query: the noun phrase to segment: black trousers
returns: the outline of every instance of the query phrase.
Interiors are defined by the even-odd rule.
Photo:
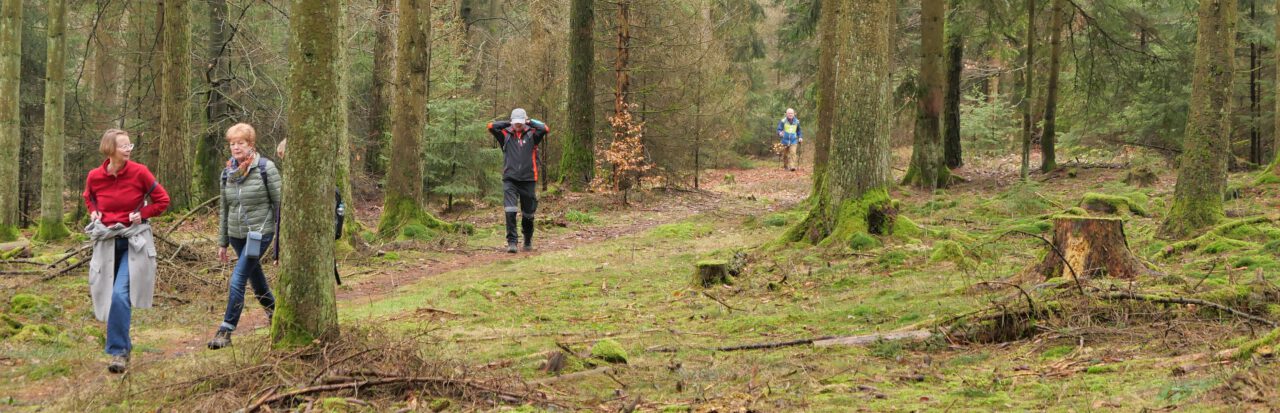
[[[537,208],[536,181],[519,181],[503,180],[504,210],[506,218],[507,240],[510,245],[520,241],[516,228],[516,218],[517,212],[521,213],[521,227],[526,244],[531,244],[534,230],[534,218]]]

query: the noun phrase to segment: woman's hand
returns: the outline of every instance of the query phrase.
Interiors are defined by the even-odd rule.
[[[99,211],[91,211],[90,214],[91,221],[101,221],[102,217],[102,213]]]
[[[138,212],[133,212],[129,214],[129,219],[131,223],[136,224],[140,223],[142,219],[141,214]]]
[[[220,261],[224,263],[229,261],[228,260],[228,254],[227,247],[223,246],[225,247],[220,247],[218,251],[218,257]]]

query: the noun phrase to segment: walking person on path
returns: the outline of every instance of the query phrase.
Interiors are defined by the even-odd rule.
[[[99,150],[107,158],[100,167],[89,171],[83,196],[92,221],[85,229],[93,245],[89,271],[90,292],[95,318],[107,322],[105,351],[111,358],[107,368],[112,373],[124,373],[128,367],[132,346],[130,335],[132,308],[151,308],[154,296],[156,265],[156,252],[151,228],[147,220],[164,212],[171,203],[168,194],[145,165],[130,160],[134,147],[126,131],[111,128],[102,135]]]
[[[252,286],[258,301],[265,309],[269,321],[272,317],[276,303],[261,265],[261,259],[275,234],[281,195],[281,175],[273,162],[259,155],[256,146],[256,133],[252,126],[240,122],[227,130],[226,137],[232,157],[221,175],[220,224],[218,257],[221,262],[228,262],[228,246],[233,247],[238,258],[229,281],[228,300],[223,319],[214,337],[207,345],[209,349],[220,349],[231,344],[231,334],[236,329],[244,307],[246,283]]]
[[[799,143],[803,142],[802,133],[799,120],[794,109],[788,108],[785,113],[785,117],[778,123],[777,132],[783,146],[783,168],[790,171],[796,171],[798,162],[799,162],[797,151]]]
[[[536,185],[542,171],[539,162],[538,146],[547,135],[548,129],[545,124],[536,120],[529,119],[524,109],[517,108],[512,111],[509,121],[496,121],[489,124],[488,129],[501,148],[504,156],[503,181],[504,205],[507,233],[507,253],[516,253],[519,239],[516,229],[516,213],[521,212],[521,225],[524,238],[523,250],[531,252],[534,227],[534,217],[537,208]]]

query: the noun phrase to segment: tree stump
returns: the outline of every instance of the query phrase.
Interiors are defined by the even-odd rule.
[[[728,262],[723,260],[709,260],[697,262],[694,280],[694,285],[705,288],[717,285],[730,283],[728,269]]]
[[[1081,277],[1085,278],[1102,277],[1123,278],[1127,279],[1151,273],[1144,263],[1132,254],[1127,244],[1122,220],[1114,218],[1060,216],[1054,218],[1054,234],[1051,248],[1036,270],[1047,278],[1063,276],[1071,278]]]

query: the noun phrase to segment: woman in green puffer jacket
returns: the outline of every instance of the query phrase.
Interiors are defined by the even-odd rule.
[[[281,175],[273,162],[259,155],[256,149],[256,133],[250,125],[241,123],[228,128],[226,136],[232,155],[222,175],[221,182],[219,259],[225,263],[228,258],[227,250],[228,244],[236,250],[237,261],[229,283],[229,296],[224,318],[214,337],[208,344],[209,349],[219,349],[231,344],[231,333],[235,330],[244,306],[246,283],[252,286],[259,302],[265,307],[269,321],[273,313],[275,302],[262,269],[261,258],[274,236],[281,197]]]

